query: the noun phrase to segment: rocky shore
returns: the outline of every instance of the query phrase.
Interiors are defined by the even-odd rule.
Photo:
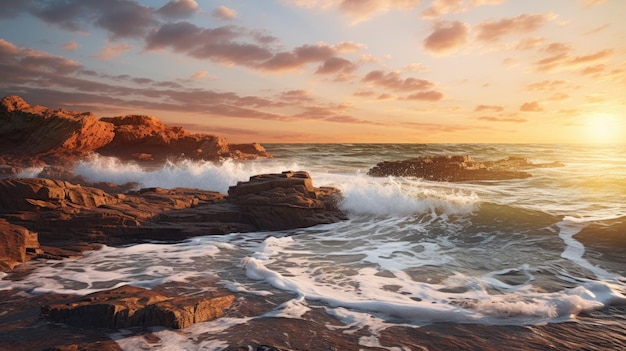
[[[339,207],[341,195],[337,188],[315,188],[308,172],[298,171],[258,175],[230,187],[228,194],[187,188],[152,188],[136,189],[137,184],[92,183],[72,172],[76,162],[93,153],[148,165],[160,164],[168,160],[184,159],[220,162],[224,159],[246,160],[273,157],[259,144],[230,144],[218,136],[188,133],[182,127],[168,126],[152,116],[134,115],[99,119],[91,113],[82,113],[30,105],[18,96],[8,96],[0,101],[0,272],[8,272],[8,279],[18,280],[29,271],[21,265],[29,260],[44,259],[50,262],[80,256],[84,251],[97,249],[103,245],[116,246],[152,241],[178,242],[194,236],[301,228],[346,219]],[[234,294],[222,289],[210,289],[212,282],[202,282],[201,287],[162,285],[151,290],[124,285],[83,297],[64,296],[52,294],[34,295],[12,290],[1,291],[0,332],[10,339],[0,338],[0,345],[9,345],[13,350],[30,349],[72,350],[79,349],[118,349],[102,330],[112,331],[122,328],[143,328],[158,326],[178,329],[222,316],[235,300]],[[80,341],[72,343],[63,337],[64,333],[46,334],[50,322],[81,329],[71,337]],[[35,167],[43,169],[36,178],[16,178],[23,167]],[[38,335],[21,333],[25,323],[43,334]]]

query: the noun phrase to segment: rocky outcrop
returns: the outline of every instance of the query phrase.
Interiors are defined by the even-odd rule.
[[[204,190],[180,188],[171,189],[149,188],[124,193],[110,194],[99,188],[78,185],[65,181],[38,178],[32,179],[0,179],[0,218],[5,218],[8,224],[18,226],[28,233],[32,232],[42,245],[42,250],[34,252],[36,257],[59,258],[75,255],[74,250],[56,250],[60,246],[66,248],[80,242],[118,245],[141,242],[147,240],[178,241],[194,236],[265,230],[280,230],[300,228],[340,221],[346,218],[337,205],[342,197],[338,189],[326,187],[314,188],[308,172],[290,172],[255,176],[230,188],[229,195]],[[12,269],[16,263],[27,259],[12,251],[24,252],[24,247],[13,245],[3,259],[0,254],[0,261],[4,261],[3,270]],[[6,231],[7,241],[16,242],[21,240],[17,230]]]
[[[132,286],[122,286],[115,289],[95,293],[61,304],[50,304],[42,307],[42,315],[47,319],[54,322],[67,324],[84,328],[98,328],[119,329],[123,328],[160,326],[177,329],[185,328],[195,323],[207,321],[223,316],[224,310],[229,308],[235,299],[234,295],[228,295],[216,297],[167,297],[154,291]]]
[[[2,99],[0,103],[0,153],[6,164],[29,166],[43,162],[52,163],[59,162],[65,159],[80,157],[105,145],[112,141],[114,137],[113,125],[100,121],[91,113],[79,113],[61,109],[53,110],[40,106],[31,106],[18,96],[9,96]]]
[[[103,118],[99,119],[89,112],[80,113],[61,109],[53,110],[40,106],[32,106],[17,96],[9,96],[2,99],[0,106],[0,164],[15,166],[29,166],[47,164],[68,164],[92,152],[127,160],[161,162],[168,159],[183,158],[198,160],[217,160],[225,158],[246,159],[272,157],[260,144],[239,144],[231,145],[224,139],[217,136],[205,134],[192,134],[179,127],[166,125],[155,117],[139,115]]]
[[[190,134],[181,127],[167,126],[153,116],[132,115],[122,117],[102,118],[101,121],[113,124],[115,136],[111,142],[96,152],[108,156],[113,156],[123,159],[141,161],[162,161],[174,158],[183,158],[209,160],[218,160],[222,158],[247,159],[262,157],[272,157],[260,144],[241,144],[231,145],[224,139],[214,135],[198,134]]]
[[[345,215],[337,208],[341,197],[337,188],[314,188],[310,175],[306,172],[295,172],[290,171],[279,174],[268,174],[251,177],[248,182],[239,182],[236,186],[230,187],[228,192],[231,201],[240,206],[248,221],[260,229],[267,230],[280,230],[332,223],[345,219]]]
[[[41,252],[40,249],[37,233],[32,232],[20,226],[12,224],[0,218],[0,271],[5,271],[13,269],[16,266],[27,261],[29,257]]]
[[[461,155],[457,156],[426,156],[400,161],[386,161],[379,163],[368,171],[368,175],[379,177],[389,176],[412,177],[422,178],[427,180],[456,182],[460,181],[521,179],[531,177],[530,173],[523,171],[534,168],[559,167],[564,165],[558,162],[539,164],[532,163],[523,157],[511,157],[502,160],[479,162],[475,161],[468,155]]]

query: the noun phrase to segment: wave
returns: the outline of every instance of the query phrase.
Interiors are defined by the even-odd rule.
[[[271,161],[263,163],[250,161],[244,162],[239,162],[228,159],[220,163],[205,161],[182,160],[174,162],[169,161],[159,167],[147,168],[131,162],[123,162],[116,158],[94,154],[90,158],[80,161],[74,170],[76,174],[94,182],[110,182],[120,184],[137,183],[139,187],[151,187],[174,188],[178,187],[217,191],[223,193],[228,192],[228,187],[234,185],[239,181],[247,181],[250,176],[267,173],[279,173],[286,170],[299,168],[296,164],[280,163]]]

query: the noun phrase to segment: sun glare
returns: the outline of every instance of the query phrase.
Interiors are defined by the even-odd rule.
[[[599,113],[588,116],[585,128],[588,141],[594,143],[612,143],[621,142],[624,140],[620,140],[620,132],[623,127],[615,116],[609,114]]]

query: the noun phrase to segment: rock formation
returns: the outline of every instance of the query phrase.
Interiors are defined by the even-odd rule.
[[[68,164],[92,152],[113,156],[126,160],[145,161],[162,161],[173,158],[185,158],[199,160],[218,160],[224,158],[247,159],[272,156],[260,144],[230,144],[224,139],[213,135],[201,134],[190,134],[181,127],[167,126],[155,117],[135,115],[99,119],[89,112],[81,113],[61,109],[53,110],[40,106],[31,106],[18,96],[7,96],[0,101],[0,164],[12,166],[29,166],[47,164]]]
[[[32,232],[20,226],[12,224],[0,218],[0,271],[7,271],[12,269],[16,266],[27,261],[30,257],[41,252],[40,249],[37,233]]]
[[[6,225],[16,226],[6,231],[4,240],[14,243],[4,256],[0,255],[0,265],[4,270],[13,268],[17,263],[25,261],[24,251],[32,250],[35,257],[60,258],[69,255],[75,255],[75,251],[60,251],[53,248],[59,246],[64,247],[82,242],[115,245],[141,242],[147,240],[179,241],[193,236],[265,230],[280,230],[300,228],[339,221],[346,218],[337,205],[342,197],[336,188],[314,188],[308,172],[285,172],[281,174],[263,175],[252,177],[249,182],[241,182],[230,189],[228,196],[217,192],[180,188],[171,189],[149,188],[124,193],[110,194],[98,188],[73,184],[65,181],[38,178],[30,179],[0,179],[0,218],[6,219]],[[32,232],[41,244],[41,250],[33,251],[38,245],[17,242],[26,242],[20,237]]]
[[[123,159],[141,161],[157,161],[161,162],[170,158],[183,158],[209,160],[216,160],[224,158],[247,159],[261,157],[271,157],[260,144],[251,144],[231,145],[224,139],[213,135],[193,134],[188,133],[181,127],[167,126],[153,116],[131,115],[122,117],[102,118],[101,121],[111,123],[114,127],[115,138],[108,144],[96,151],[101,154],[107,156],[113,156]]]
[[[247,182],[239,182],[236,186],[230,187],[228,192],[230,200],[240,206],[247,220],[260,229],[269,230],[279,230],[333,223],[345,219],[345,215],[337,208],[340,197],[338,189],[326,187],[318,188],[313,187],[310,175],[306,172],[289,172],[278,174],[271,174],[254,176]]]
[[[64,323],[78,327],[118,329],[134,327],[143,327],[160,326],[177,329],[185,328],[193,324],[218,318],[224,315],[224,310],[230,307],[235,299],[234,295],[228,295],[216,297],[167,297],[154,291],[132,286],[122,286],[115,289],[95,293],[75,299],[67,303],[42,306],[42,315],[49,320],[59,323]]]
[[[80,113],[63,110],[53,110],[40,106],[31,106],[18,96],[9,96],[2,99],[0,103],[0,158],[4,158],[4,163],[18,166],[25,164],[29,166],[42,163],[54,163],[66,159],[80,157],[105,145],[114,139],[113,125],[100,121],[92,113]]]
[[[451,181],[449,182],[480,180],[500,180],[526,178],[531,177],[530,173],[520,171],[534,168],[559,167],[564,165],[558,162],[542,164],[535,164],[522,157],[510,157],[504,160],[480,162],[475,161],[468,155],[460,155],[458,156],[426,156],[400,161],[385,161],[379,163],[368,171],[368,175],[379,177],[389,176],[416,177],[436,181]]]

